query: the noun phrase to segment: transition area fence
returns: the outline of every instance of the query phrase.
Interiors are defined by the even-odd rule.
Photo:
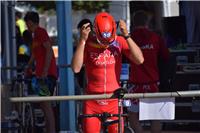
[[[80,95],[62,96],[47,96],[41,97],[36,96],[30,97],[11,97],[10,100],[12,102],[28,102],[51,101],[55,101],[72,100],[82,100],[99,99],[111,99],[116,97],[113,97],[113,94],[101,94],[99,95]],[[150,93],[145,93],[129,94],[125,94],[123,98],[123,99],[138,98],[154,98],[171,97],[200,97],[200,90],[195,90],[191,91],[184,91],[168,92]]]

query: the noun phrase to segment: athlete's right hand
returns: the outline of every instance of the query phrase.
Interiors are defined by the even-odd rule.
[[[89,34],[91,30],[90,25],[90,23],[88,23],[84,24],[81,28],[80,33],[80,40],[86,41],[88,38]]]

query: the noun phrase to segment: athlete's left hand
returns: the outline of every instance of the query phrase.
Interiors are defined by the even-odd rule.
[[[123,36],[127,36],[129,34],[127,28],[126,24],[124,20],[120,19],[119,22],[119,27],[121,32]]]

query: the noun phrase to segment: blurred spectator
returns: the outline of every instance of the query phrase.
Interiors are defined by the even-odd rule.
[[[17,52],[19,47],[19,46],[23,41],[22,36],[20,32],[19,26],[16,25],[16,40]]]
[[[22,35],[20,43],[18,43],[17,48],[17,58],[18,66],[23,66],[27,65],[31,55],[31,50],[32,36],[31,32],[30,32],[27,30],[26,29],[23,33],[23,37]]]
[[[200,10],[199,5],[200,7],[200,1],[181,1],[179,2],[180,8],[180,14],[184,16],[185,16],[186,23],[187,37],[187,42],[191,44],[189,45],[199,44],[200,42],[200,31],[199,33],[200,29]]]
[[[16,11],[15,16],[16,24],[19,28],[21,36],[22,35],[26,28],[26,26],[24,20],[22,18],[22,13],[18,11]]]
[[[169,57],[169,52],[162,38],[154,32],[151,31],[148,27],[149,19],[148,14],[144,11],[138,11],[134,14],[133,21],[133,28],[134,28],[131,34],[132,39],[135,40],[136,44],[140,47],[143,53],[144,59],[144,63],[140,65],[137,65],[132,62],[131,63],[130,80],[129,78],[130,86],[130,92],[133,93],[139,93],[158,92],[159,90],[158,86],[159,82],[159,75],[158,60],[160,57],[163,61],[167,61]],[[142,133],[144,132],[141,125],[140,126],[138,111],[139,113],[139,104],[137,99],[133,99],[131,103],[131,107],[128,108],[129,112],[130,120],[130,124],[133,129],[134,129],[135,133]],[[151,121],[151,132],[154,133],[160,133],[161,131],[161,126],[159,121],[153,121],[155,120]]]
[[[79,31],[84,24],[89,23],[90,25],[90,27],[92,27],[92,23],[89,19],[85,18],[86,19],[82,19],[79,23],[78,22],[77,29],[79,29]]]

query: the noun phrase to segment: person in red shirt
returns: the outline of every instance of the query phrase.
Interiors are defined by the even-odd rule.
[[[57,74],[57,70],[55,58],[52,47],[52,43],[45,29],[41,28],[39,25],[39,17],[38,13],[34,12],[27,12],[24,18],[25,21],[28,28],[28,30],[32,32],[32,53],[31,58],[29,61],[28,66],[32,66],[32,64],[35,60],[35,75],[37,79],[40,88],[39,88],[38,92],[37,92],[39,96],[48,96],[53,95],[55,84],[56,86]],[[55,120],[53,110],[51,106],[51,103],[47,102],[39,102],[40,106],[44,112],[45,116],[46,132],[49,133],[55,133]]]
[[[80,32],[80,38],[76,50],[72,59],[72,69],[76,74],[80,71],[83,64],[85,65],[86,74],[87,80],[87,84],[85,94],[109,94],[113,92],[120,87],[119,81],[120,81],[121,62],[122,54],[125,54],[127,57],[132,59],[135,64],[140,64],[144,61],[142,53],[140,49],[133,40],[129,36],[125,22],[122,20],[119,21],[119,25],[121,32],[124,37],[116,35],[116,24],[114,18],[110,14],[105,12],[101,12],[96,15],[94,22],[94,31],[95,35],[88,35],[92,30],[89,23],[83,25]],[[84,114],[100,114],[105,112],[113,114],[118,114],[118,103],[117,99],[110,99],[106,100],[86,100],[84,103],[84,108],[83,110]],[[97,118],[93,117],[91,118],[85,118],[83,121],[83,129],[84,133],[99,133],[101,129],[101,121]],[[108,127],[109,133],[118,133],[118,124],[114,124]],[[117,119],[116,117],[113,117],[112,120]]]
[[[131,38],[136,42],[142,51],[144,58],[144,63],[140,65],[135,65],[134,61],[130,63],[131,65],[129,80],[131,87],[129,88],[131,93],[139,93],[158,92],[159,90],[158,86],[159,84],[159,76],[158,59],[162,59],[162,60],[167,62],[169,58],[169,51],[166,46],[164,41],[159,35],[152,31],[148,28],[148,23],[149,19],[148,14],[144,11],[137,11],[133,17],[133,21],[134,25],[133,26],[134,30],[131,34]],[[133,101],[132,99],[132,106],[128,108],[130,116],[130,122],[131,126],[134,130],[137,133],[143,133],[143,130],[139,122],[138,117],[138,113],[139,109],[138,104],[138,100],[134,99]],[[159,121],[152,121],[151,129],[152,133],[159,133],[161,130]]]

